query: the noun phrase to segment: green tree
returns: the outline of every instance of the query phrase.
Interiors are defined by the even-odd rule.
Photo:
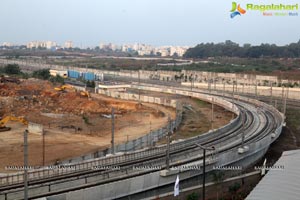
[[[237,195],[238,190],[242,187],[241,186],[239,183],[235,182],[233,185],[229,186],[228,190],[231,194],[232,200],[236,200],[235,199]]]
[[[19,65],[15,64],[9,64],[5,66],[4,69],[4,73],[12,75],[13,74],[21,74],[21,71]]]
[[[49,78],[49,82],[50,81],[54,83],[57,83],[64,84],[64,80],[66,80],[64,78],[58,75],[54,76],[52,76]]]
[[[288,45],[282,46],[278,46],[274,44],[262,44],[258,46],[252,46],[249,44],[245,44],[244,46],[240,46],[236,43],[229,40],[224,41],[226,42],[216,44],[212,43],[208,43],[204,44],[204,43],[199,44],[193,48],[188,49],[183,57],[192,58],[199,58],[218,57],[218,56],[222,57],[226,56],[227,57],[247,57],[254,58],[268,57],[281,58],[279,57],[291,58],[300,57],[300,43],[292,43]]]
[[[33,77],[45,80],[48,80],[50,78],[50,74],[49,69],[42,69],[40,70],[34,71],[32,75]]]

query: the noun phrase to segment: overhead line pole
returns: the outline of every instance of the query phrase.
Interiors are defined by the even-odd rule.
[[[43,166],[45,166],[45,132],[43,128],[42,133],[43,147],[43,151],[42,149],[43,153]]]
[[[214,146],[210,147],[206,147],[196,143],[196,145],[202,149],[203,149],[203,169],[202,176],[203,174],[202,181],[202,200],[205,200],[205,184],[206,182],[205,178],[206,179],[205,175],[206,171],[205,164],[206,166],[206,150],[215,150],[215,147]]]
[[[282,101],[282,106],[281,110],[283,113],[284,109],[284,86],[282,85],[281,84],[282,88],[282,99],[281,103]]]
[[[270,82],[271,85],[270,90],[270,105],[273,105],[273,89],[272,88],[273,84],[271,80],[271,84]]]
[[[28,132],[27,128],[24,132],[24,200],[28,200],[28,168],[27,170],[28,166]]]
[[[170,116],[168,116],[168,123],[167,138],[167,143],[166,158],[166,169],[169,170],[170,160],[170,141],[171,129],[170,131],[171,127],[170,120]]]
[[[111,115],[111,121],[112,127],[111,132],[112,130],[111,134],[112,132],[111,139],[111,153],[114,154],[115,154],[114,139],[115,122],[114,121],[114,109],[112,106]]]
[[[138,78],[139,84],[138,88],[139,102],[139,106],[141,104],[140,97],[140,70],[138,70]]]
[[[211,114],[211,128],[213,129],[214,115],[214,98],[212,98],[211,107],[212,112],[211,110],[212,113]]]

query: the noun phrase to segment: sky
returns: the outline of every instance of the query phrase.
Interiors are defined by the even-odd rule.
[[[125,44],[130,43],[143,43],[158,46],[168,45],[193,46],[200,43],[212,42],[216,43],[231,40],[240,44],[249,43],[253,45],[264,43],[283,45],[293,42],[298,42],[300,38],[300,10],[297,17],[264,17],[260,11],[248,11],[245,15],[237,16],[233,19],[229,18],[232,5],[232,0],[0,0],[0,43],[9,42],[16,44],[25,44],[30,41],[54,41],[61,44],[70,39],[78,47],[97,46],[101,43]],[[247,3],[272,4],[280,3],[287,4],[300,4],[300,0],[236,0],[244,8]]]

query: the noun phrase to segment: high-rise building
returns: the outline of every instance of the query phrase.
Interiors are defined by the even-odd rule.
[[[57,46],[56,42],[50,41],[32,41],[26,44],[27,48],[44,48],[51,49]]]
[[[56,42],[48,41],[45,42],[45,46],[47,49],[51,49],[56,47],[57,46]]]
[[[69,48],[73,48],[73,42],[71,41],[66,41],[64,44],[64,48],[69,49]]]
[[[4,42],[2,45],[2,46],[9,47],[13,46],[13,44],[9,42]]]

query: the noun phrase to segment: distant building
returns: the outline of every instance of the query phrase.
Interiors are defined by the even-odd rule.
[[[135,52],[139,55],[143,56],[152,55],[160,55],[163,57],[172,56],[176,55],[180,57],[182,57],[189,47],[177,46],[164,46],[158,47],[156,48],[150,45],[138,43],[130,44],[124,44],[120,46],[116,45],[117,44],[107,43],[109,44],[100,43],[99,48],[105,50],[110,50],[114,51],[119,50],[123,52],[126,52],[131,53]]]
[[[41,48],[52,49],[56,47],[57,46],[56,42],[50,41],[33,41],[28,43],[27,43],[26,47],[30,49],[35,48]]]
[[[46,43],[46,48],[48,49],[52,49],[56,47],[57,46],[56,42],[48,41],[44,42]]]
[[[64,48],[69,49],[69,48],[73,48],[73,42],[71,41],[66,41],[64,44]]]
[[[13,45],[13,44],[8,42],[4,42],[2,45],[2,46],[7,47],[12,47]]]
[[[105,48],[105,44],[104,43],[100,43],[99,46],[100,49],[104,49]]]

